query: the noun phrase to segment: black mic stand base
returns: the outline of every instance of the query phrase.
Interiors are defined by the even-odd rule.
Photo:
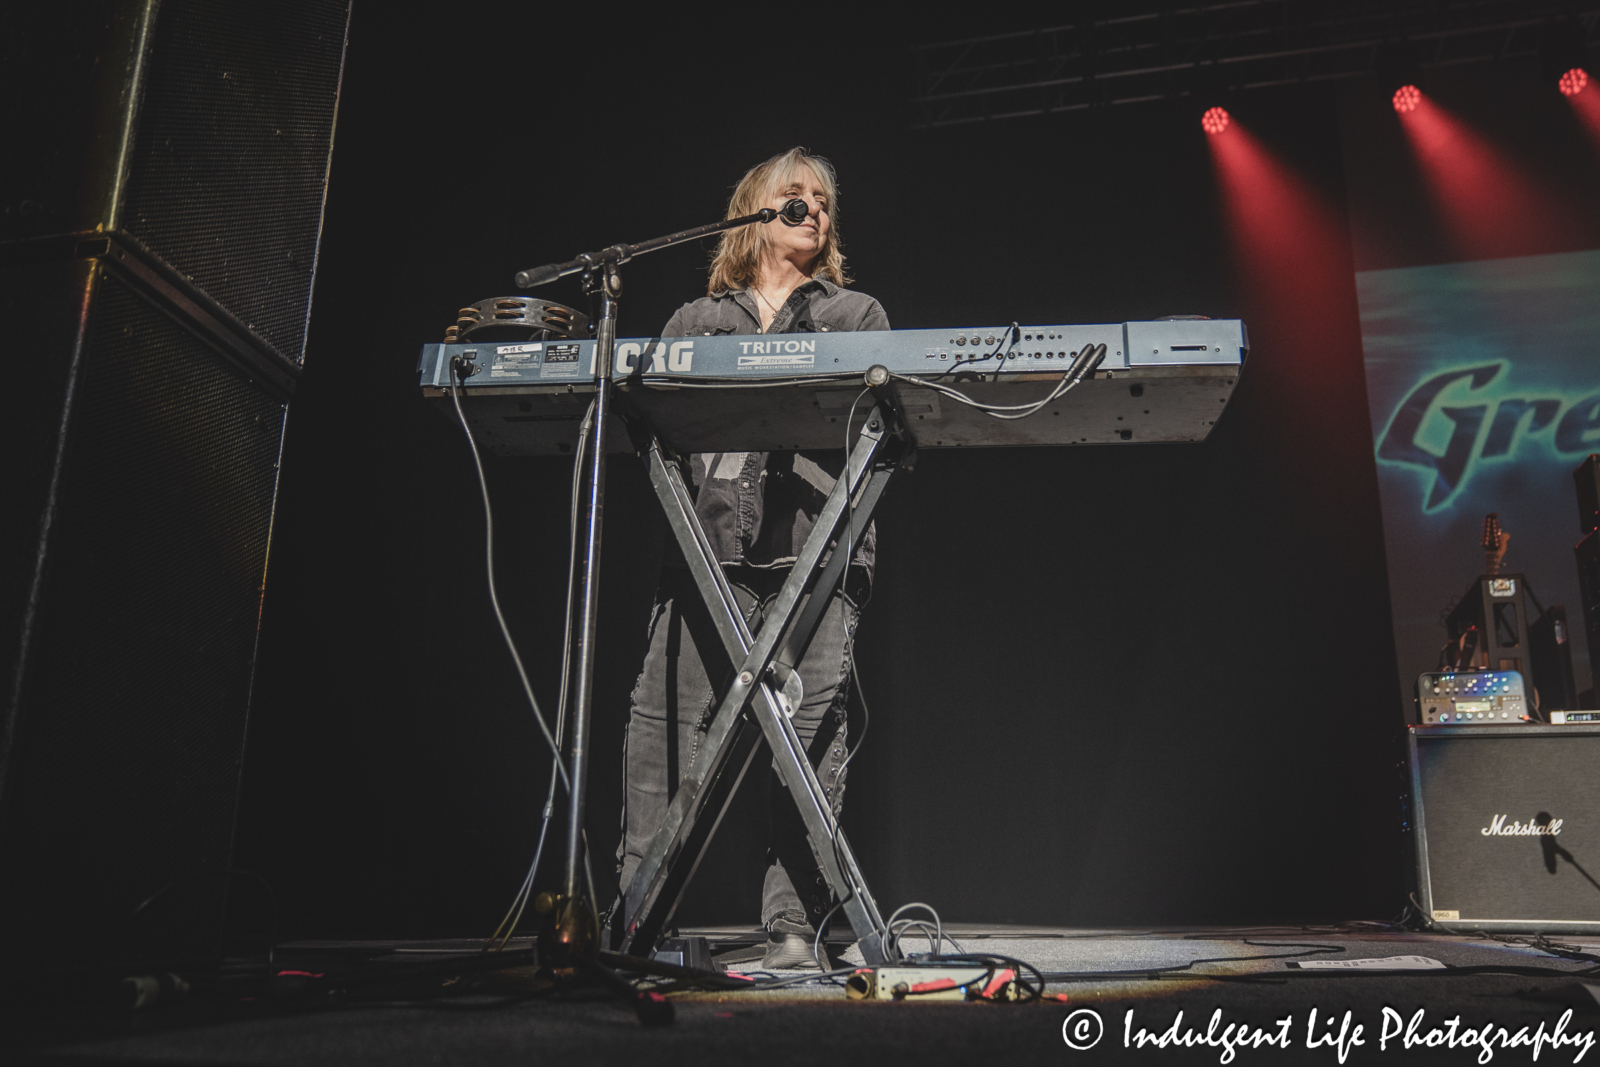
[[[640,989],[619,975],[600,958],[600,935],[597,919],[586,897],[541,893],[534,901],[535,908],[543,916],[536,944],[536,957],[541,968],[556,986],[572,988],[587,986],[600,986],[614,993],[630,1005],[643,1026],[671,1025],[675,1016],[673,1005],[659,992]]]

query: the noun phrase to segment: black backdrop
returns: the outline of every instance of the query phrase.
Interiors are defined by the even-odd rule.
[[[1341,263],[1311,322],[1261,308],[1236,284],[1196,105],[1156,103],[992,124],[913,130],[909,42],[965,35],[971,24],[902,28],[805,17],[793,32],[710,49],[717,25],[630,21],[608,42],[588,20],[519,6],[455,4],[444,21],[403,22],[368,4],[354,12],[304,386],[291,406],[237,858],[278,887],[285,937],[487,935],[530,859],[549,763],[495,629],[484,592],[481,506],[461,432],[420,399],[412,371],[418,345],[438,339],[460,305],[510,291],[515,269],[715,219],[746,166],[797,143],[833,158],[843,181],[838,220],[856,280],[904,328],[999,322],[1117,321],[1177,312],[1246,317],[1255,349],[1227,415],[1204,446],[930,452],[880,511],[880,573],[857,648],[873,724],[851,776],[845,821],[881,906],[928,900],[949,920],[1109,924],[1221,923],[1393,916],[1401,905],[1393,736],[1401,727],[1352,278]],[[620,800],[620,743],[663,535],[637,461],[624,455],[611,464],[590,832],[606,884]],[[503,602],[546,704],[554,704],[570,465],[554,460],[491,460]],[[1331,93],[1289,90],[1245,100],[1254,130],[1341,206],[1339,126]],[[764,815],[752,792],[728,820],[681,916],[688,922],[756,921]],[[627,267],[622,334],[650,333],[704,288],[705,251],[692,247],[649,256]],[[540,294],[580,303],[572,280]]]

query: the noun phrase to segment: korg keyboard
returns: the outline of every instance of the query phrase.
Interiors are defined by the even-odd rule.
[[[1083,347],[1105,345],[1105,356],[1091,375],[1027,418],[1002,421],[925,386],[901,380],[897,388],[920,448],[1203,441],[1230,399],[1249,346],[1243,322],[1194,318],[1093,325],[1004,326],[967,329],[639,338],[618,341],[613,375],[619,408],[647,420],[666,444],[681,452],[843,448],[846,421],[869,368],[881,364],[894,374],[946,386],[979,403],[1016,406],[1049,398]],[[596,384],[594,340],[424,345],[417,370],[424,394],[449,404],[452,358],[462,356],[473,368],[460,383],[463,409],[481,445],[503,455],[569,454]],[[618,427],[607,427],[608,448],[629,450],[629,437]],[[871,408],[870,398],[855,406],[858,420]]]

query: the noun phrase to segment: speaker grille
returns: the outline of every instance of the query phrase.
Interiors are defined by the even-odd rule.
[[[1493,727],[1464,727],[1460,734],[1416,738],[1417,777],[1421,793],[1420,815],[1426,843],[1427,886],[1432,910],[1459,914],[1449,921],[1470,925],[1591,923],[1600,929],[1600,781],[1593,773],[1600,760],[1600,732],[1578,727],[1529,727],[1508,727],[1506,733],[1473,733]],[[1559,833],[1517,833],[1518,828],[1542,824],[1559,828]]]
[[[55,954],[105,954],[106,945],[140,933],[126,919],[142,898],[170,884],[227,868],[284,409],[226,369],[212,352],[113,279],[102,277],[91,324],[60,508],[51,540],[46,591],[23,705],[29,710],[18,740],[4,828],[9,906],[28,908],[26,928],[45,940],[37,947]],[[223,882],[214,880],[185,892],[191,910],[214,909],[218,922],[189,923],[188,936],[204,941],[219,929]],[[165,951],[211,951],[215,944],[175,945],[168,931],[161,942]]]
[[[318,240],[349,4],[338,0],[279,0],[269,5],[220,5],[208,0],[162,0],[136,140],[137,166],[129,181],[123,226],[230,310],[288,358],[301,361]]]

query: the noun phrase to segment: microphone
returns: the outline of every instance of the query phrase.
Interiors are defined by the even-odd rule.
[[[788,201],[778,213],[786,224],[792,226],[802,224],[809,215],[808,205],[803,200],[796,198]]]

